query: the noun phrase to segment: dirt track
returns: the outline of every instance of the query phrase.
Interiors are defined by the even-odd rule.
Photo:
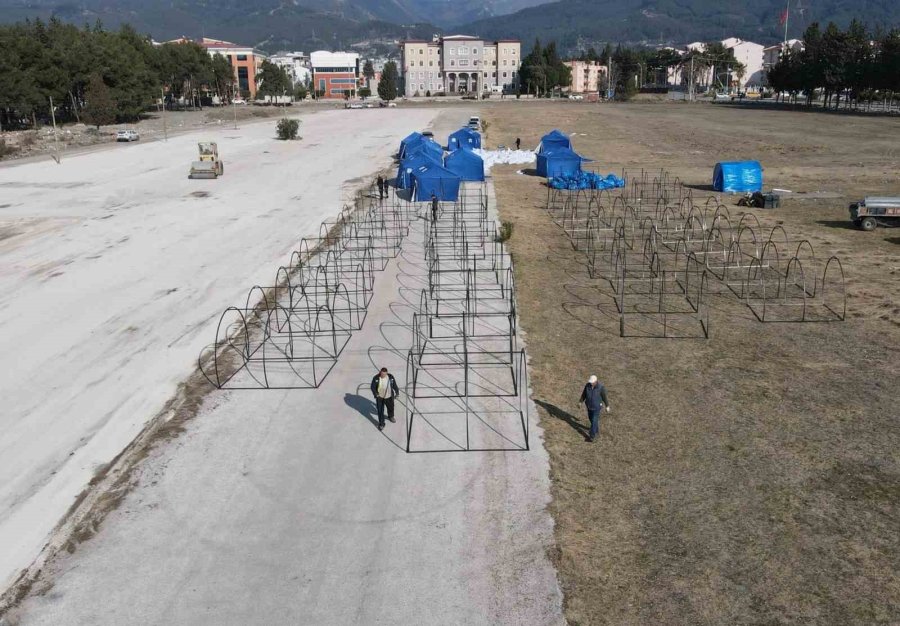
[[[766,225],[782,224],[790,235],[811,240],[818,255],[839,255],[847,275],[848,321],[828,324],[761,324],[736,298],[713,297],[710,340],[621,339],[609,291],[588,278],[583,259],[545,210],[546,190],[539,178],[515,174],[516,166],[494,169],[502,217],[516,224],[511,244],[516,263],[519,306],[533,362],[533,386],[551,455],[559,567],[570,623],[894,623],[900,620],[900,471],[896,380],[900,379],[900,237],[896,231],[859,232],[848,227],[846,204],[865,195],[900,193],[898,143],[900,120],[738,109],[708,105],[645,104],[613,106],[562,103],[482,109],[489,123],[488,144],[511,144],[517,135],[529,147],[554,126],[574,135],[574,147],[606,171],[665,168],[695,189],[695,197],[706,195],[716,160],[759,159],[765,167],[766,188],[839,192],[844,198],[814,202],[788,199],[778,211],[756,210]],[[596,372],[609,388],[614,412],[604,419],[599,443],[584,443],[587,422],[576,400],[586,377]]]

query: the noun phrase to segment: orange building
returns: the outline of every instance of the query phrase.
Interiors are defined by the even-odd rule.
[[[207,50],[211,56],[219,53],[226,58],[234,70],[236,83],[241,94],[248,94],[251,99],[255,98],[257,90],[256,76],[260,69],[262,63],[267,57],[264,53],[252,47],[244,46],[230,42],[208,38],[202,38],[198,40],[191,40],[183,37],[166,43],[182,43],[193,41]]]

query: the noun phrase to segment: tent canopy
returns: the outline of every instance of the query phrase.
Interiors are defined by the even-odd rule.
[[[404,157],[407,150],[414,145],[424,140],[424,136],[418,132],[413,132],[403,139],[400,143],[399,155],[401,159]]]
[[[448,170],[457,175],[464,181],[484,181],[484,162],[482,158],[470,150],[464,149],[459,149],[449,154],[445,159],[444,167]]]
[[[401,161],[398,170],[396,184],[398,189],[409,189],[412,185],[412,174],[415,169],[423,165],[433,165],[442,166],[441,159],[426,151],[420,151],[415,154]]]
[[[469,149],[481,148],[481,135],[476,131],[467,127],[463,127],[448,136],[448,150],[453,151],[459,148],[471,148]]]
[[[401,161],[420,154],[428,154],[434,157],[440,163],[443,159],[443,149],[435,142],[431,140],[423,138],[423,140],[410,146],[401,157]]]
[[[441,201],[457,201],[461,178],[440,165],[427,164],[416,168],[412,173],[415,201],[423,202],[431,200],[432,193]]]
[[[740,161],[738,162],[720,162],[715,165],[713,176],[713,187],[715,191],[722,192],[737,193],[756,192],[762,190],[763,182],[762,167],[758,161]]]
[[[542,137],[538,152],[540,154],[552,150],[561,148],[570,149],[572,148],[571,140],[567,135],[556,129],[555,129]]]
[[[558,148],[543,152],[537,155],[537,173],[547,178],[552,178],[562,176],[571,176],[581,171],[581,162],[590,161],[590,159],[585,158],[568,148]]]

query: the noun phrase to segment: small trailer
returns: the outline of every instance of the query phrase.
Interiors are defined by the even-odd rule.
[[[877,226],[891,227],[900,226],[900,196],[893,197],[866,197],[863,201],[850,204],[849,209],[852,222],[858,228],[865,231],[875,230]]]

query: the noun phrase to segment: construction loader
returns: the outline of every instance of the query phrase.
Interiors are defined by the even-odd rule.
[[[190,171],[189,178],[194,179],[203,179],[216,178],[224,174],[224,165],[218,155],[217,144],[213,142],[201,142],[198,144],[199,154],[199,160],[193,162]]]

